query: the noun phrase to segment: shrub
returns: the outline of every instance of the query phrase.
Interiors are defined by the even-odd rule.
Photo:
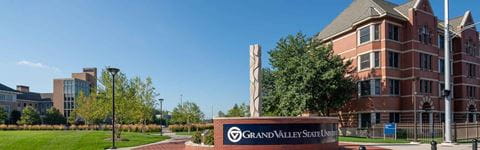
[[[108,131],[112,129],[112,125],[72,125],[68,126],[62,125],[14,125],[8,125],[0,124],[0,130],[101,130]],[[122,126],[120,130],[126,132],[142,132],[142,127],[144,132],[158,132],[160,131],[160,127],[161,126],[152,124],[153,125],[135,125],[131,124],[133,125],[122,125]]]
[[[190,127],[190,131],[202,131],[208,129],[213,129],[213,124],[198,124],[186,125],[182,125],[176,124],[178,125],[170,125],[168,128],[173,132],[187,132]]]
[[[195,132],[192,137],[192,142],[198,144],[200,144],[202,140],[202,137],[200,132]]]
[[[403,129],[398,129],[397,134],[397,138],[402,139],[406,139],[407,137],[407,131]]]
[[[204,144],[209,145],[214,145],[214,134],[213,130],[209,130],[205,135],[205,139]]]

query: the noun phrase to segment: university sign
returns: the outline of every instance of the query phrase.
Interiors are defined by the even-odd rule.
[[[226,145],[281,145],[288,144],[292,145],[299,144],[316,144],[333,143],[337,142],[338,133],[337,129],[337,125],[333,123],[328,123],[324,124],[223,124],[223,144]]]

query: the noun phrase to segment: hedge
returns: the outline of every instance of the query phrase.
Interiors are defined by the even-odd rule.
[[[0,130],[100,130],[109,131],[113,128],[112,127],[111,125],[73,125],[69,126],[61,125],[10,125],[0,124]],[[152,124],[150,125],[133,124],[131,125],[122,125],[120,130],[126,132],[143,132],[141,131],[150,132],[160,132],[160,127],[161,126]],[[117,127],[121,127],[118,124]]]
[[[208,129],[213,129],[213,124],[194,124],[190,125],[169,125],[168,129],[169,128],[172,132],[187,132],[189,127],[190,129],[190,131],[202,131]]]

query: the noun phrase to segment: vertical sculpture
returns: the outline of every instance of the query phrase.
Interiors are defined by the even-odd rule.
[[[251,117],[260,117],[261,111],[261,59],[261,47],[257,44],[253,45],[250,45],[250,113]]]

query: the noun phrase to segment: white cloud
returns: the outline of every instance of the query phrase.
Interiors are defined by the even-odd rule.
[[[52,70],[56,72],[59,72],[60,70],[59,68],[51,66],[46,65],[39,62],[34,62],[23,60],[22,61],[18,61],[17,64],[17,65],[21,65],[30,67],[37,68]]]

